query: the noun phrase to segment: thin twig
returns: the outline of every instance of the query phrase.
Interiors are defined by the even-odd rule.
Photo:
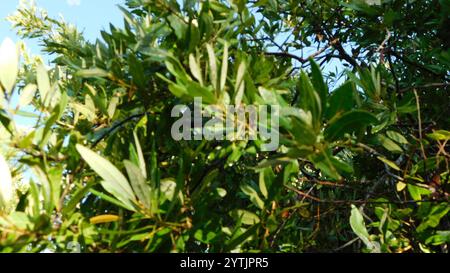
[[[270,247],[273,247],[278,236],[281,231],[285,226],[288,221],[288,220],[292,218],[292,216],[296,214],[300,208],[298,207],[296,208],[295,208],[293,212],[289,214],[289,215],[279,226],[272,237],[270,245]],[[301,201],[300,199],[300,203],[303,203],[305,200],[307,195],[308,197],[309,195],[314,188],[316,186],[312,186],[305,195],[305,197],[304,195]]]
[[[385,156],[381,154],[374,149],[362,143],[358,143],[357,146],[366,150],[374,155],[385,158],[383,157]],[[399,181],[405,182],[404,181],[405,179],[399,176],[392,173],[388,164],[383,162],[384,164],[386,173],[390,176]]]
[[[341,204],[343,205],[356,204],[408,204],[432,203],[437,203],[448,202],[448,200],[446,199],[423,200],[417,200],[395,201],[379,201],[357,200],[324,200],[303,192],[297,189],[287,186],[285,186],[285,188],[290,190],[315,202],[327,204]]]
[[[417,86],[412,86],[404,88],[399,91],[399,93],[404,93],[410,90],[415,89],[423,89],[436,87],[437,88],[446,87],[450,86],[450,83],[446,83],[448,82],[444,83],[433,83]]]
[[[293,59],[299,61],[301,63],[306,63],[307,61],[307,60],[303,58],[293,54],[286,52],[266,52],[263,54],[270,56],[282,57],[287,58]]]
[[[400,88],[400,83],[397,74],[396,74],[394,65],[392,59],[391,54],[387,54],[389,65],[391,71],[395,84],[396,91],[397,93],[401,93]]]
[[[322,200],[316,197],[312,196],[307,193],[305,193],[299,190],[289,186],[286,186],[284,187],[292,191],[293,191],[299,195],[304,197],[305,198],[316,201],[317,202],[322,202]]]
[[[320,49],[314,53],[313,53],[306,58],[303,58],[293,54],[286,52],[266,52],[264,53],[265,55],[283,57],[290,58],[298,61],[303,64],[309,62],[309,60],[314,58],[321,54],[329,48],[339,43],[339,39],[335,39],[331,41],[327,46]]]
[[[112,133],[117,129],[127,123],[134,119],[142,117],[147,114],[145,113],[141,113],[139,114],[133,115],[118,123],[113,126],[109,129],[102,135],[96,140],[92,146],[92,148],[94,148],[104,139]]]
[[[385,45],[387,44],[391,37],[391,32],[387,29],[386,28],[387,33],[386,37],[380,45],[377,50],[377,52],[380,52],[384,50],[385,49]]]
[[[443,74],[436,72],[425,66],[419,63],[417,63],[406,58],[399,54],[395,51],[391,49],[389,49],[388,48],[387,53],[391,54],[398,59],[399,59],[405,63],[420,69],[429,73],[443,78],[444,79],[448,78]]]
[[[418,119],[419,133],[420,145],[422,153],[424,159],[428,159],[427,158],[423,144],[423,140],[422,125],[421,113],[420,100],[416,89],[413,89],[414,94],[416,99],[417,108],[418,112]]]
[[[357,237],[355,238],[343,245],[333,250],[333,252],[336,252],[341,250],[351,245],[357,241],[358,241],[359,237]]]

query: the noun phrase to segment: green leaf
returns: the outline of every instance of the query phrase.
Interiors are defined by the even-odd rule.
[[[199,29],[197,25],[191,21],[191,23],[189,24],[187,40],[188,40],[188,52],[193,52],[199,45],[201,38],[200,30]],[[195,22],[198,23],[198,21]]]
[[[167,19],[175,34],[178,39],[179,40],[185,39],[183,38],[185,37],[187,30],[187,25],[177,16],[173,14],[169,16],[168,15]]]
[[[32,230],[33,228],[33,223],[30,218],[25,212],[15,211],[8,215],[8,223],[11,223],[16,229],[27,230]]]
[[[194,235],[194,238],[203,243],[208,244],[217,237],[217,234],[214,232],[200,229],[196,231]]]
[[[396,142],[400,144],[409,144],[408,140],[402,135],[400,133],[393,131],[387,131],[386,133],[389,138]]]
[[[137,58],[134,54],[130,54],[129,59],[129,71],[133,78],[133,82],[139,87],[144,87],[146,83],[146,79],[145,70],[143,65],[141,61],[137,59]]]
[[[401,192],[402,191],[406,188],[407,184],[403,183],[405,182],[398,181],[396,184],[396,188],[397,192]]]
[[[436,234],[427,238],[425,242],[426,244],[430,244],[435,246],[442,245],[446,243],[450,243],[450,230],[446,230],[448,231],[437,231]]]
[[[386,164],[391,168],[398,171],[402,171],[401,170],[397,165],[397,164],[391,161],[384,157],[378,156],[377,158],[381,161]]]
[[[427,228],[432,227],[430,228],[435,228],[439,225],[442,218],[448,215],[448,213],[450,210],[450,206],[448,202],[444,202],[437,205],[433,206],[431,210],[422,222],[416,229],[416,231],[420,233],[421,232],[425,231]]]
[[[37,73],[37,82],[41,101],[44,105],[47,100],[51,89],[51,87],[50,80],[46,69],[43,65],[40,65],[36,67]]]
[[[291,107],[283,107],[281,110],[281,115],[280,124],[290,132],[294,137],[297,143],[301,145],[314,145],[317,141],[318,137],[318,133],[312,128],[312,117],[310,112],[306,112],[302,109],[295,108]],[[286,120],[285,117],[290,117],[290,120]]]
[[[177,97],[181,98],[182,97],[189,93],[188,92],[187,88],[184,86],[173,83],[170,83],[169,86],[169,91],[174,95]]]
[[[124,164],[127,171],[130,182],[134,192],[137,197],[145,207],[145,208],[150,209],[151,207],[151,190],[149,186],[146,182],[146,180],[141,171],[139,167],[138,167],[130,161],[126,160],[125,159]]]
[[[138,137],[136,132],[133,132],[133,135],[136,147],[136,151],[138,156],[139,163],[139,167],[141,171],[143,176],[146,180],[147,176],[148,178],[147,173],[145,159],[143,153]]]
[[[90,190],[95,183],[90,182],[92,183],[88,183],[84,186],[75,191],[68,202],[63,206],[62,212],[64,215],[68,215],[72,213],[76,208],[76,207],[86,195]]]
[[[160,185],[160,190],[163,194],[166,199],[170,201],[173,201],[175,196],[175,192],[177,188],[177,185],[175,180],[171,178],[167,178],[169,179],[165,179],[161,180]],[[179,198],[181,195],[180,193]]]
[[[250,198],[251,202],[259,208],[262,209],[264,208],[264,203],[259,196],[255,189],[248,185],[241,185],[241,187],[240,187],[243,193],[244,192]]]
[[[356,206],[352,205],[351,208],[350,224],[353,231],[364,243],[369,249],[374,249],[375,245],[371,242],[369,238],[369,234],[366,228],[366,227],[363,216],[359,210]]]
[[[110,162],[91,150],[79,144],[75,147],[82,157],[88,164],[104,181],[101,183],[104,188],[119,200],[129,209],[134,211],[133,204],[136,200],[133,191],[124,175],[112,164]]]
[[[267,200],[268,197],[268,192],[266,183],[265,178],[265,170],[263,170],[260,172],[259,179],[259,187],[260,191],[262,194]]]
[[[321,102],[322,108],[324,111],[326,107],[327,98],[329,93],[329,91],[328,87],[324,80],[321,70],[320,66],[312,59],[310,61],[311,64],[312,80],[313,87],[318,91]]]
[[[443,141],[450,140],[450,132],[445,130],[437,130],[432,133],[427,135],[430,138],[437,141]]]
[[[39,118],[39,114],[35,113],[28,112],[26,111],[18,110],[14,113],[17,115],[22,117],[31,118]]]
[[[350,72],[348,74],[349,78],[363,89],[364,93],[370,98],[374,101],[380,101],[381,85],[381,80],[379,72],[372,66],[369,68],[362,68],[358,70],[358,74],[359,78],[354,74]]]
[[[101,92],[97,92],[97,90],[92,86],[85,82],[85,86],[87,87],[87,92],[88,96],[85,96],[85,103],[86,105],[90,110],[91,111],[95,113],[98,108],[102,114],[107,115],[108,111],[106,105],[106,101],[105,97],[106,95],[100,91]]]
[[[0,182],[0,212],[6,209],[10,204],[14,197],[14,192],[12,179],[10,170],[8,164],[3,156],[3,155],[0,154],[0,173],[1,177]]]
[[[41,213],[41,207],[40,194],[39,189],[36,183],[32,180],[30,180],[30,200],[28,208],[31,212],[31,215],[34,217],[38,217]]]
[[[0,85],[0,109],[4,109],[7,108],[7,103],[4,95],[4,91],[1,84]]]
[[[295,141],[300,145],[313,145],[317,143],[318,135],[312,127],[302,120],[296,118],[292,118],[291,121],[292,125],[292,129],[290,131],[294,137]]]
[[[52,212],[56,204],[54,202],[54,198],[55,194],[54,192],[53,185],[49,180],[47,173],[42,170],[42,168],[37,165],[36,165],[32,167],[33,171],[33,172],[37,178],[39,183],[42,187],[41,189],[43,205],[44,210],[49,214]]]
[[[413,166],[411,173],[411,175],[413,175],[417,173],[421,174],[425,174],[430,171],[428,170],[433,170],[438,168],[441,166],[445,166],[445,157],[443,156],[436,156],[432,157],[428,157],[427,159],[419,161],[418,163]]]
[[[381,145],[389,151],[395,153],[402,153],[403,151],[403,149],[397,144],[389,138],[388,138],[383,135],[379,135],[377,138]]]
[[[205,191],[211,187],[211,183],[216,179],[219,174],[219,170],[215,169],[206,174],[206,175],[201,182],[198,189],[192,193],[191,199],[195,201],[205,195]]]
[[[2,109],[0,109],[0,123],[9,133],[13,135],[15,130],[14,129],[14,124],[11,119],[7,112]]]
[[[318,130],[321,125],[322,107],[321,108],[322,103],[319,94],[315,90],[309,78],[306,73],[302,70],[299,82],[297,87],[299,94],[298,106],[306,112],[311,112],[313,120],[313,125],[314,129]]]
[[[226,246],[224,250],[224,252],[229,252],[233,250],[243,243],[252,236],[255,235],[258,229],[259,225],[258,224],[253,226],[243,233],[234,239],[229,242]]]
[[[178,60],[175,59],[171,53],[163,49],[159,48],[149,48],[151,47],[144,49],[140,52],[143,54],[150,57],[146,60],[157,62],[161,62],[163,63],[170,60],[177,62]]]
[[[330,178],[330,179],[337,180],[341,179],[341,177],[336,167],[333,163],[332,155],[330,150],[328,148],[327,150],[323,150],[317,153],[310,156],[309,157],[310,160],[314,163],[315,167],[316,167],[322,171],[323,175]]]
[[[213,104],[216,102],[216,98],[214,95],[213,90],[203,86],[196,82],[189,82],[187,85],[187,90],[190,96],[194,98],[197,97],[201,97],[203,101],[203,103],[209,104]]]
[[[190,53],[189,58],[189,64],[190,70],[195,79],[197,79],[202,87],[203,85],[202,72],[200,67],[194,55]]]
[[[337,115],[343,114],[353,109],[355,104],[354,95],[353,84],[350,82],[346,82],[337,89],[333,91],[329,99],[329,104],[328,108],[326,112],[326,118],[331,119]]]
[[[118,97],[114,97],[110,100],[107,111],[108,112],[108,116],[111,120],[113,118],[115,113],[116,113],[117,107],[119,103],[119,99]]]
[[[58,167],[55,167],[48,170],[47,171],[47,177],[48,177],[51,189],[51,193],[52,202],[58,211],[62,210],[61,206],[60,201],[59,203],[61,196],[61,183],[63,180],[63,172],[62,168]]]
[[[365,13],[369,15],[376,15],[377,13],[377,9],[372,6],[372,1],[375,1],[373,0],[352,0],[350,1],[343,1],[341,2],[343,6],[345,6],[353,10]]]
[[[33,84],[28,84],[22,91],[22,92],[19,99],[19,107],[23,107],[29,105],[32,101],[34,97],[37,90],[37,86]]]
[[[39,145],[42,148],[44,148],[47,144],[53,132],[52,133],[52,128],[59,118],[60,113],[57,111],[53,111],[51,115],[45,123],[45,125],[42,136],[41,141]]]
[[[118,6],[118,7],[122,13],[127,23],[133,26],[137,26],[138,25],[135,19],[131,13],[127,10],[124,8],[120,6]]]
[[[352,133],[357,131],[363,129],[369,125],[378,123],[378,121],[375,116],[368,112],[361,110],[353,110],[355,111],[348,112],[331,123],[326,129],[324,133],[326,139],[330,141],[335,141],[342,137],[347,133],[351,134]]]
[[[14,87],[19,71],[19,55],[18,50],[16,44],[9,38],[5,38],[0,47],[0,81],[3,86],[6,90],[10,95]]]
[[[84,78],[97,78],[95,77],[102,78],[106,78],[110,76],[110,73],[102,69],[98,68],[93,68],[89,69],[85,69],[79,70],[75,75]]]
[[[260,218],[255,214],[252,212],[245,210],[241,210],[237,209],[239,210],[235,210],[230,213],[230,216],[236,220],[241,219],[242,224],[247,225],[252,225],[257,224],[260,222]]]
[[[95,112],[94,112],[86,106],[82,104],[74,102],[72,103],[71,103],[68,105],[76,111],[76,112],[80,113],[85,116],[87,120],[91,122],[95,120],[96,116]]]
[[[407,187],[408,191],[413,199],[413,200],[418,201],[422,200],[422,195],[428,195],[432,192],[419,184],[418,185],[408,184]]]
[[[331,156],[331,158],[330,158],[332,163],[339,172],[340,173],[352,174],[354,171],[353,166],[347,162],[343,160],[336,158],[338,157]]]
[[[225,86],[227,78],[228,68],[228,47],[229,47],[228,43],[225,43],[224,47],[224,51],[222,59],[221,75],[220,84],[220,91],[224,91]]]
[[[246,70],[246,66],[245,62],[241,62],[238,68],[237,76],[236,77],[235,96],[235,106],[238,107],[240,106],[244,95],[245,88],[245,84],[244,77]]]
[[[213,48],[210,44],[206,44],[206,46],[208,54],[210,70],[210,80],[214,89],[217,90],[218,82],[218,71],[216,58],[215,53]]]
[[[121,201],[120,201],[113,197],[102,192],[97,191],[91,188],[89,191],[90,192],[96,196],[110,203],[122,208],[127,209],[125,210],[135,211],[134,207],[129,207],[131,206],[126,205]],[[107,191],[109,192],[108,189]]]

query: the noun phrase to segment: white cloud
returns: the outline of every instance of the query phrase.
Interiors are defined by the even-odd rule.
[[[67,4],[70,6],[79,6],[81,4],[81,0],[67,0]]]

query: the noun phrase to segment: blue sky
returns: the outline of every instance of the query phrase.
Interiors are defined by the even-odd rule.
[[[43,8],[48,11],[49,16],[53,18],[58,18],[61,13],[67,22],[76,25],[78,29],[84,33],[86,38],[92,41],[100,36],[100,30],[109,29],[109,23],[122,26],[123,22],[123,17],[117,5],[124,5],[125,0],[35,0],[36,5]],[[20,40],[15,34],[15,30],[12,30],[11,25],[6,19],[7,16],[13,14],[19,4],[20,0],[0,0],[0,44],[6,36],[16,42]],[[29,128],[35,126],[35,119],[31,118],[26,118],[16,115],[14,118],[17,125],[23,128]],[[25,40],[27,47],[34,55],[42,55],[40,49],[36,40]],[[23,110],[30,112],[35,112],[32,107],[27,107]],[[25,174],[26,179],[32,176],[28,170]],[[12,98],[14,104],[18,101],[17,95]]]
[[[101,36],[99,31],[109,28],[109,23],[122,26],[123,24],[123,17],[117,5],[124,5],[125,0],[35,0],[36,5],[43,8],[48,11],[49,16],[53,18],[59,18],[60,13],[64,18],[68,22],[76,25],[78,29],[84,33],[86,38],[92,41]],[[6,36],[16,42],[20,40],[15,33],[11,25],[6,19],[7,16],[13,14],[19,4],[20,0],[0,0],[0,43]],[[45,55],[41,54],[37,40],[25,40],[27,47],[34,55],[42,55],[45,60]],[[15,116],[15,120],[17,125],[25,127],[34,126],[36,120],[19,116]],[[18,96],[16,92],[12,99],[14,106],[18,100]],[[35,112],[31,107],[25,107],[24,111]]]
[[[121,11],[117,8],[117,4],[124,5],[125,0],[35,0],[37,6],[41,7],[47,10],[50,16],[57,19],[61,13],[66,21],[75,24],[79,30],[83,31],[87,39],[92,40],[98,37],[100,30],[108,28],[110,22],[116,25],[123,25]],[[11,24],[5,20],[5,17],[15,12],[20,0],[0,0],[0,42],[6,37],[10,37],[15,41],[19,40],[11,28]],[[38,48],[35,43],[27,40],[26,44],[35,54],[39,53]]]

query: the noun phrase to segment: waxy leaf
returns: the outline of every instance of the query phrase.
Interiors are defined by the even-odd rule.
[[[133,204],[136,200],[132,189],[130,185],[124,175],[112,164],[110,162],[93,151],[81,145],[75,146],[82,157],[88,164],[104,181],[101,183],[104,188],[119,200],[131,210],[133,210]]]
[[[0,81],[3,86],[10,95],[14,86],[15,85],[19,70],[19,57],[18,50],[15,43],[11,39],[7,38],[1,43],[0,49]]]

